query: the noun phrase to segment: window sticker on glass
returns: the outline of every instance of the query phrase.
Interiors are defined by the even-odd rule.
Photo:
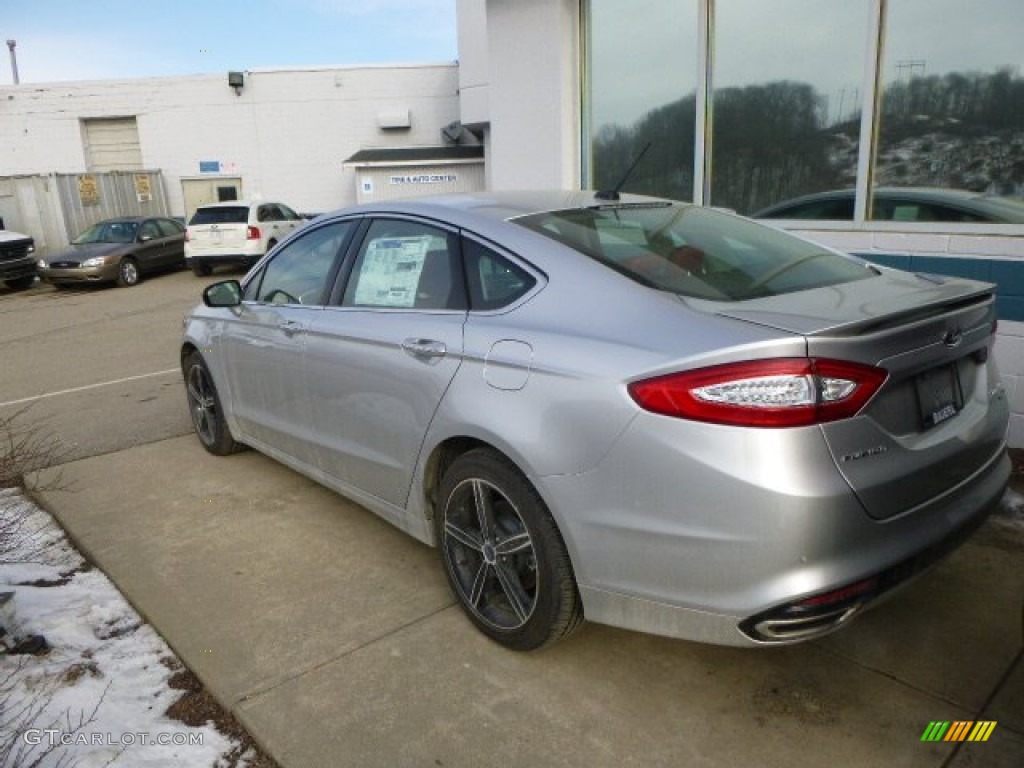
[[[637,223],[612,219],[597,219],[595,225],[601,242],[605,244],[615,244],[619,243],[646,246],[647,242],[647,236],[642,225]]]
[[[373,241],[367,247],[355,292],[354,301],[356,305],[363,305],[410,308],[415,304],[417,288],[431,238],[423,236],[386,238]]]

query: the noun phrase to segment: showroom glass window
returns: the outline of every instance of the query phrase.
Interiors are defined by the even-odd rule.
[[[713,90],[710,105],[713,111],[709,203],[749,215],[766,206],[809,193],[837,189],[852,189],[856,184],[864,60],[870,22],[869,3],[846,0],[719,0],[715,5],[713,37],[714,43]]]
[[[1017,197],[1024,196],[1024,79],[1021,34],[1024,29],[1024,1],[1010,0],[888,0],[882,73],[882,94],[873,181],[876,187],[938,187]]]
[[[648,142],[651,146],[622,189],[690,201],[693,196],[698,34],[698,6],[694,0],[592,0],[586,4],[586,71],[587,93],[585,103],[585,177],[589,186],[597,189],[614,187]]]

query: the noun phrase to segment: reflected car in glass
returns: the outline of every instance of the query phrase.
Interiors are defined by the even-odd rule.
[[[58,285],[113,282],[125,287],[135,286],[143,275],[165,270],[184,268],[184,226],[174,219],[161,217],[124,217],[98,222],[70,242],[69,248],[51,257],[40,259],[37,265],[40,277],[45,281]]]
[[[1024,200],[953,189],[906,187],[881,187],[874,191],[871,219],[877,221],[917,222],[1024,224]],[[849,189],[811,194],[775,204],[752,214],[752,218],[852,221],[854,217],[855,190]]]
[[[514,650],[536,649],[569,634],[584,620],[719,644],[759,646],[806,640],[830,632],[940,559],[968,536],[999,501],[1010,474],[1005,444],[1009,408],[991,352],[996,324],[993,285],[966,280],[924,277],[872,265],[724,211],[629,195],[611,201],[580,191],[463,195],[367,205],[324,215],[282,243],[243,279],[213,283],[186,319],[180,355],[188,406],[201,445],[218,456],[250,446],[354,500],[439,551],[440,564],[467,617],[486,635]]]

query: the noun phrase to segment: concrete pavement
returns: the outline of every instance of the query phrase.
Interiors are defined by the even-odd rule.
[[[41,493],[41,501],[218,698],[284,768],[324,766],[780,766],[1024,766],[1024,669],[1021,616],[1024,587],[1024,533],[987,526],[949,560],[835,636],[800,646],[759,651],[716,648],[589,625],[569,640],[537,654],[514,654],[491,643],[470,627],[449,594],[435,553],[367,512],[253,451],[217,460],[186,435],[87,458],[59,467],[66,490]],[[999,723],[986,743],[922,743],[922,732],[934,720],[994,720]]]

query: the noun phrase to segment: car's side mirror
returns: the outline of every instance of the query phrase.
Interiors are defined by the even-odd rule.
[[[203,300],[205,305],[211,307],[238,307],[241,303],[242,293],[240,283],[233,279],[210,284],[203,292]]]
[[[139,241],[144,243],[152,240],[154,236],[147,234],[143,234],[139,236]]]

